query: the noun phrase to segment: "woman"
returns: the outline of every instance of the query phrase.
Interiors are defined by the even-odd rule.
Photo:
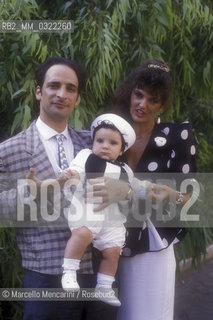
[[[188,122],[179,124],[169,123],[156,123],[155,121],[159,114],[167,110],[171,102],[172,84],[171,77],[167,65],[160,60],[154,59],[145,63],[133,71],[124,81],[116,92],[113,103],[115,112],[128,120],[132,125],[136,133],[136,142],[125,154],[125,160],[135,173],[145,172],[154,173],[169,173],[174,172],[187,173],[195,171],[195,148],[190,124]],[[184,236],[185,230],[178,227],[166,228],[167,227],[155,228],[152,222],[148,219],[142,226],[128,229],[126,244],[123,250],[123,257],[121,257],[118,275],[119,279],[121,306],[118,313],[118,320],[173,320],[175,274],[176,265],[173,244]],[[176,192],[177,206],[187,202],[187,195]],[[140,209],[143,214],[144,202],[140,200]]]

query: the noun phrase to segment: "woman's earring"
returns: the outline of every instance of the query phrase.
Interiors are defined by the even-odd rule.
[[[160,113],[157,118],[157,124],[160,124],[161,120],[160,117]]]

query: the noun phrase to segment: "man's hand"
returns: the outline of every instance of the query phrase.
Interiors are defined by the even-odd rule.
[[[37,197],[38,193],[38,191],[40,191],[42,181],[38,179],[35,175],[35,170],[34,168],[30,168],[30,169],[27,175],[26,174],[26,179],[28,179],[28,185],[31,187],[32,186],[30,193],[36,197]]]
[[[115,179],[103,177],[99,177],[101,178],[89,179],[89,182],[92,186],[86,189],[86,202],[100,204],[94,210],[94,212],[97,212],[105,208],[111,204],[122,200],[126,200],[127,196],[129,192],[130,188],[129,184],[123,181]]]
[[[30,170],[28,174],[26,175],[26,179],[30,179],[31,180],[35,183],[36,183],[37,188],[40,188],[41,186],[42,181],[38,179],[35,175],[35,170],[34,168],[30,168]]]
[[[47,188],[48,193],[53,193],[54,191],[54,186],[58,187],[63,188],[65,183],[68,181],[69,181],[69,185],[77,185],[80,179],[78,172],[73,170],[67,169],[61,172],[60,176],[56,179],[52,179],[40,180],[35,176],[35,170],[34,168],[30,168],[30,170],[28,174],[26,176],[27,179],[29,179],[29,183],[30,185],[30,180],[32,180],[32,184],[36,184],[37,190],[37,191],[43,188]]]

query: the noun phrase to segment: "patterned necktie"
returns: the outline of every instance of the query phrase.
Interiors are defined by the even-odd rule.
[[[63,142],[64,138],[65,138],[63,134],[57,134],[56,137],[58,144],[59,161],[59,167],[63,170],[67,168],[68,168],[68,164],[66,156],[64,147]]]

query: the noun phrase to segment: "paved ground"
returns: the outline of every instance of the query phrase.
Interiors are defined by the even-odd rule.
[[[200,271],[187,271],[182,274],[180,279],[176,283],[175,311],[175,320],[213,320],[213,258],[205,263],[202,267]]]

